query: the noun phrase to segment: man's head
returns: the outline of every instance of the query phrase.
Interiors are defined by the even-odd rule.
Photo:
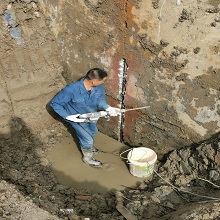
[[[85,77],[85,79],[86,79],[92,82],[93,85],[96,86],[101,84],[104,83],[107,78],[107,72],[101,69],[97,68],[92,68],[94,69],[90,69],[87,73]]]

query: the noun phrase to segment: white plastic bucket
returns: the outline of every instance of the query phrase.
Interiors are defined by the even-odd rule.
[[[146,177],[150,176],[153,172],[154,168],[154,165],[157,159],[157,154],[151,149],[143,147],[139,147],[133,149],[129,152],[127,157],[128,159],[130,173],[134,176],[139,177]]]

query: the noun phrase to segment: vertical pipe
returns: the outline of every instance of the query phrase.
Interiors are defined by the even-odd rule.
[[[119,93],[118,97],[119,101],[119,108],[121,109],[125,109],[124,100],[126,93],[126,87],[127,79],[126,81],[127,76],[127,72],[128,66],[126,62],[126,59],[122,58],[119,62],[119,75],[118,73],[119,81]],[[124,113],[122,113],[119,115],[118,130],[118,141],[122,142],[123,140],[123,136],[124,118]]]

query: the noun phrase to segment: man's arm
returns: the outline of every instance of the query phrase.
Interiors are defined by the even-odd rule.
[[[106,98],[104,87],[103,85],[100,85],[100,89],[101,95],[98,102],[98,108],[100,109],[104,109],[105,110],[111,106],[108,104],[107,105]]]
[[[67,112],[65,108],[65,107],[67,104],[71,99],[72,94],[70,93],[66,87],[63,89],[51,100],[50,105],[56,113],[58,113],[61,117],[65,119],[69,114]]]

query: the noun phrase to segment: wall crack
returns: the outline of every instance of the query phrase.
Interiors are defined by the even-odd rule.
[[[122,58],[119,62],[119,75],[118,73],[119,81],[118,85],[119,87],[119,93],[118,97],[119,103],[119,108],[121,109],[125,109],[124,99],[126,94],[126,89],[127,79],[126,81],[127,76],[127,72],[128,66],[125,58]],[[123,142],[123,135],[124,121],[125,117],[124,113],[121,113],[119,117],[118,128],[118,141]]]

